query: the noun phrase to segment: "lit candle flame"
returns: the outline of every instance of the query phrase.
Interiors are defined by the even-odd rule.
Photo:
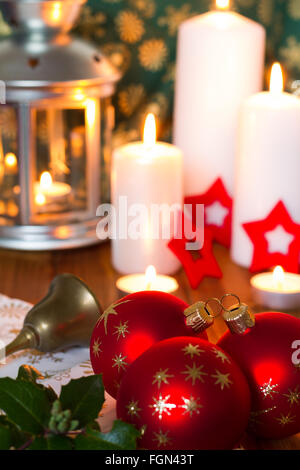
[[[17,158],[15,154],[13,153],[7,153],[4,158],[5,166],[9,168],[15,168],[17,165]]]
[[[77,101],[83,101],[85,98],[85,96],[82,90],[82,89],[79,88],[75,90],[74,95],[74,99]]]
[[[270,92],[275,93],[281,93],[283,90],[283,74],[282,69],[280,63],[276,62],[277,63],[274,63],[271,70],[270,87]]]
[[[152,287],[154,282],[155,282],[157,274],[154,266],[150,265],[151,266],[148,266],[145,273],[146,285],[146,290],[151,290]]]
[[[49,189],[52,185],[52,177],[50,173],[46,171],[42,173],[40,179],[40,187],[41,191]]]
[[[153,147],[155,145],[156,141],[156,124],[155,117],[151,112],[147,117],[145,122],[143,140],[144,144],[149,148]]]
[[[216,5],[218,9],[223,10],[227,10],[229,8],[230,4],[230,0],[216,0]]]
[[[276,266],[273,272],[273,279],[274,283],[277,287],[281,287],[283,283],[285,278],[285,274],[283,268],[280,266]]]
[[[45,204],[46,200],[45,195],[41,193],[37,193],[35,197],[35,201],[37,205],[41,206]]]
[[[52,14],[52,18],[54,22],[56,22],[60,20],[62,15],[62,11],[61,4],[57,2],[56,1],[53,5]]]

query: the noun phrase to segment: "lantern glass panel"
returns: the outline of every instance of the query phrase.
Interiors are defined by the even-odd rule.
[[[2,105],[0,108],[0,225],[13,225],[17,222],[19,214],[19,206],[18,201],[20,192],[19,177],[18,146],[18,117],[17,108],[12,106]]]

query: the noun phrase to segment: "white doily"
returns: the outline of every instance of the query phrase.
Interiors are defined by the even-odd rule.
[[[4,363],[0,363],[0,377],[8,377],[15,378],[18,372],[19,366],[25,364],[32,365],[46,377],[43,383],[49,385],[59,394],[61,387],[70,381],[70,380],[93,374],[92,368],[89,359],[89,350],[86,348],[72,348],[66,351],[46,354],[31,350],[22,351],[9,356]],[[14,339],[22,327],[24,318],[33,305],[18,299],[13,299],[0,294],[0,344],[6,345]],[[111,427],[113,420],[116,419],[115,406],[115,400],[107,394],[105,404],[100,416],[100,424],[103,432],[108,431]]]

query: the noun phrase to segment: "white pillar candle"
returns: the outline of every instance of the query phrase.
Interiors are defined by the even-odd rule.
[[[284,203],[290,215],[296,222],[300,224],[300,197],[299,186],[300,164],[300,101],[296,96],[283,92],[283,83],[282,72],[279,64],[274,64],[272,69],[270,91],[257,94],[247,99],[242,109],[239,140],[239,146],[236,163],[235,200],[234,209],[232,255],[234,261],[243,266],[250,267],[253,255],[253,245],[241,224],[265,219],[280,200]],[[285,231],[282,231],[283,235],[275,240],[278,252],[285,249],[283,236]]]
[[[203,194],[220,176],[228,192],[232,197],[235,148],[239,112],[241,104],[245,98],[262,89],[265,46],[265,30],[261,25],[234,12],[226,11],[230,1],[217,0],[218,11],[213,11],[187,20],[180,26],[178,39],[174,140],[176,145],[183,150],[184,158],[184,189],[186,195]]]
[[[180,265],[177,259],[167,246],[168,240],[162,236],[162,229],[169,229],[172,237],[172,227],[166,227],[162,217],[158,223],[160,231],[159,236],[156,240],[156,225],[150,213],[155,204],[158,209],[161,204],[170,206],[175,205],[182,208],[182,152],[174,146],[163,142],[156,142],[156,133],[154,116],[150,115],[146,121],[144,137],[144,142],[131,143],[118,148],[113,152],[112,167],[112,203],[117,213],[116,230],[116,238],[112,240],[112,261],[115,269],[124,274],[143,273],[149,265],[154,265],[160,274],[171,274],[177,271]],[[137,239],[131,238],[134,219],[138,216],[139,210],[135,214],[130,212],[136,204],[147,209],[146,218],[136,223],[139,233]]]

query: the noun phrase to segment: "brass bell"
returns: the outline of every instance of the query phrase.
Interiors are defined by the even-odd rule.
[[[78,278],[71,274],[62,274],[55,277],[51,284],[47,295],[29,311],[24,321],[23,328],[14,341],[5,347],[5,356],[24,349],[35,349],[42,352],[51,352],[75,346],[88,347],[93,329],[102,312],[102,310],[95,296],[89,288]]]

